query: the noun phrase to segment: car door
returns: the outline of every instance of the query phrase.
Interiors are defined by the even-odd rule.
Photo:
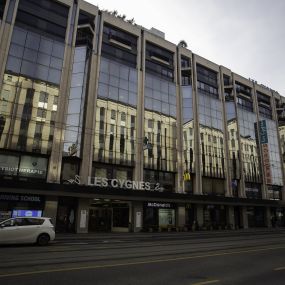
[[[15,218],[15,223],[18,227],[18,233],[17,242],[27,243],[34,242],[34,237],[36,229],[34,225],[29,222],[29,218]]]
[[[0,243],[5,244],[9,243],[13,243],[17,242],[18,236],[18,227],[15,222],[15,219],[10,219],[8,220],[3,222],[0,226]]]
[[[38,237],[42,230],[41,225],[43,222],[43,220],[34,218],[30,218],[26,217],[28,218],[24,218],[25,226],[25,241],[28,242],[36,242],[37,238]]]

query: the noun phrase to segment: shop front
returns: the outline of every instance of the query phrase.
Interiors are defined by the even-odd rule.
[[[263,207],[247,207],[247,211],[248,225],[250,227],[265,227],[265,208]]]
[[[116,200],[95,198],[90,204],[89,211],[88,232],[126,232],[130,231],[130,223],[131,215],[130,211],[131,207],[131,202]]]
[[[44,210],[45,200],[43,196],[39,195],[33,195],[13,193],[6,193],[0,192],[0,221],[13,217],[20,216],[36,217],[40,217],[44,215]]]
[[[171,230],[175,229],[176,223],[176,206],[174,203],[156,202],[145,202],[143,206],[143,229],[146,231],[156,231]]]
[[[76,216],[78,204],[78,199],[73,197],[58,197],[57,213],[56,222],[56,232],[61,233],[73,233],[77,230],[75,230],[76,220]]]
[[[206,205],[205,204],[203,214],[204,212],[204,223],[202,226],[203,228],[208,229],[225,229],[226,225],[227,225],[226,210],[224,205]]]

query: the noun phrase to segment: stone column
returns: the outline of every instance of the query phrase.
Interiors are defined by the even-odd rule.
[[[176,222],[177,220],[177,225],[179,228],[183,228],[185,224],[185,219],[186,215],[185,206],[184,204],[179,204],[177,208],[177,217]]]
[[[227,206],[227,224],[231,226],[230,229],[234,229],[235,227],[235,221],[234,210],[233,206]]]
[[[265,213],[265,218],[264,216],[265,220],[265,226],[269,228],[273,227],[272,226],[271,218],[271,214],[270,207],[264,207]]]
[[[47,196],[46,198],[44,211],[43,215],[44,217],[48,217],[52,219],[53,224],[56,225],[57,209],[58,205],[58,201],[57,197],[53,196]]]
[[[247,208],[248,207],[245,206],[241,207],[241,217],[242,225],[243,229],[248,229],[248,219],[247,212]]]
[[[204,219],[203,210],[204,205],[202,204],[198,204],[200,205],[197,205],[196,209],[197,213],[196,211],[196,216],[197,218],[196,219],[198,223],[200,229],[204,223]]]

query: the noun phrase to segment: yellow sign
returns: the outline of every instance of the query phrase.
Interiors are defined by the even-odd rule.
[[[190,181],[191,180],[191,176],[189,172],[185,171],[184,172],[183,177],[184,181]]]

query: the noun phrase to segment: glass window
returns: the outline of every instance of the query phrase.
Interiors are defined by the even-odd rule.
[[[134,69],[129,69],[129,80],[132,82],[137,83],[137,71]]]
[[[27,60],[34,62],[36,62],[37,58],[37,51],[27,48],[25,48],[24,53],[24,58]]]
[[[51,59],[49,55],[42,53],[38,53],[37,58],[37,62],[43,65],[47,66],[51,65],[50,64]]]
[[[77,74],[73,74],[72,77],[71,87],[73,87],[82,86],[83,84],[84,77],[84,73],[79,73]]]
[[[50,66],[56,69],[61,69],[63,64],[63,60],[58,58],[52,57],[51,58]]]
[[[176,105],[176,97],[174,96],[169,96],[169,103],[173,105]]]
[[[37,35],[33,33],[29,32],[28,32],[25,45],[26,47],[37,51],[39,49],[40,43],[40,36]]]
[[[118,101],[118,88],[117,88],[110,86],[109,91],[109,98],[114,100]]]
[[[77,126],[79,121],[80,115],[78,114],[68,114],[67,117],[66,124],[69,125],[73,126]]]
[[[152,110],[153,106],[153,99],[147,98],[146,96],[145,101],[145,108],[151,110]]]
[[[137,106],[137,94],[135,93],[129,92],[129,99],[128,103],[133,106]]]
[[[21,60],[17,58],[10,56],[9,55],[6,66],[6,70],[11,71],[18,74],[20,73],[21,65]]]
[[[60,83],[61,75],[61,71],[55,69],[51,69],[51,67],[49,70],[48,81],[53,83],[58,84]]]
[[[128,90],[128,81],[124,79],[120,79],[120,82],[119,87],[122,89]]]
[[[127,66],[121,65],[120,66],[120,78],[127,80],[129,79],[129,68]]]
[[[81,101],[82,100],[72,99],[74,100],[69,100],[68,110],[68,114],[80,113]]]
[[[80,87],[74,87],[70,88],[70,94],[69,99],[80,99],[82,95],[82,86],[78,86]]]
[[[19,162],[19,156],[17,155],[12,155],[0,154],[0,175],[13,175],[11,176],[17,175]]]
[[[52,56],[58,57],[59,58],[63,58],[64,56],[64,46],[63,44],[55,43],[54,42],[52,52]]]
[[[111,85],[115,87],[119,87],[119,78],[114,76],[110,76],[110,81],[109,79],[110,85]]]
[[[37,66],[33,63],[23,60],[22,63],[21,69],[21,73],[31,77],[33,78],[34,76],[35,66]]]
[[[53,42],[47,39],[42,37],[40,43],[39,51],[48,55],[51,55],[52,53]]]
[[[40,109],[40,107],[37,111],[37,117],[44,118],[46,118],[47,111],[44,109]]]
[[[21,158],[19,171],[19,175],[21,176],[28,177],[41,178],[45,179],[46,178],[47,164],[47,158],[29,156],[25,155],[22,155]]]
[[[77,62],[73,64],[73,71],[74,75],[76,73],[84,73],[85,69],[85,63],[84,61],[82,62]]]
[[[86,58],[86,54],[87,50],[86,47],[78,47],[75,49],[74,62],[85,62]]]
[[[27,32],[23,30],[16,27],[15,27],[13,31],[12,38],[12,42],[22,46],[26,45],[25,44],[27,33]]]
[[[100,83],[99,84],[98,93],[99,97],[102,96],[100,97],[108,98],[109,96],[109,90],[108,85]]]
[[[170,105],[170,116],[176,117],[176,106]]]
[[[48,77],[49,71],[48,67],[41,65],[37,65],[35,69],[35,74],[36,74],[38,79],[40,79],[44,81],[48,81]]]
[[[128,103],[128,91],[121,89],[119,89],[119,99],[121,102]]]
[[[15,44],[11,43],[13,44],[10,45],[9,54],[19,58],[22,58],[23,57],[24,49],[22,46]]]
[[[78,134],[78,129],[75,130],[77,131],[66,130],[65,133],[65,141],[68,142],[76,142]]]
[[[165,103],[162,103],[162,113],[166,114],[167,115],[171,114],[170,113],[170,108],[169,104]]]

